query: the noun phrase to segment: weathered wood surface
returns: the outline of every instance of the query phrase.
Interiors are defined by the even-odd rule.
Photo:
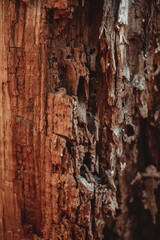
[[[160,1],[156,0],[149,1],[139,0],[131,1],[73,0],[0,0],[0,236],[0,240],[45,239],[55,240],[84,239],[125,239],[158,239],[160,219],[160,194],[159,190],[160,152],[159,144],[160,136],[160,37]]]

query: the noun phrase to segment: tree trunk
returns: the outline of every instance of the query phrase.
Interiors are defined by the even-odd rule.
[[[49,240],[83,240],[121,239],[126,240],[159,239],[160,233],[160,158],[160,93],[160,0],[154,0],[48,0],[0,0],[0,180],[0,240],[36,240],[40,239]]]

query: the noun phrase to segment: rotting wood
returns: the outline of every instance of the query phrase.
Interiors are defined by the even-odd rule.
[[[159,161],[160,113],[159,50],[160,20],[159,1],[138,1],[84,0],[80,1],[64,0],[26,0],[6,1],[0,0],[0,127],[0,239],[4,240],[77,239],[101,239],[153,239],[157,235],[160,222],[159,213],[160,209],[159,178],[160,165]]]

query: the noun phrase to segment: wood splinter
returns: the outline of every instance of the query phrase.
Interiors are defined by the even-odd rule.
[[[129,44],[127,40],[126,41],[125,32],[125,25],[121,24],[122,25],[119,25],[117,23],[116,28],[119,32],[119,37],[120,35],[119,42],[120,40],[120,45],[126,44],[127,46]]]
[[[126,62],[126,54],[125,45],[128,45],[128,43],[125,36],[125,26],[129,25],[128,24],[128,17],[129,5],[128,0],[121,0],[119,6],[118,14],[118,18],[116,26],[115,26],[119,33],[119,37],[117,42],[118,44],[117,46],[118,48],[119,67],[119,77],[121,80],[122,76],[122,71],[124,75],[124,73],[126,73],[125,77],[128,78],[127,75],[128,70],[127,63],[124,67],[124,62]]]
[[[99,38],[100,40],[104,31],[105,34],[106,39],[107,37],[107,18],[108,12],[109,12],[111,7],[110,3],[107,2],[107,0],[104,0],[103,11],[103,16],[100,29],[99,30]]]
[[[149,178],[160,179],[160,172],[157,172],[156,168],[152,165],[151,165],[146,168],[146,172],[144,173],[142,173],[138,172],[135,178],[132,180],[131,185],[132,185],[138,181],[139,181],[143,178]]]
[[[157,48],[155,50],[155,60],[157,65],[157,69],[156,70],[153,74],[152,76],[154,77],[160,74],[160,38],[158,37],[156,38],[156,42]]]
[[[116,25],[116,29],[119,31],[120,39],[120,44],[128,44],[128,43],[125,36],[125,26],[129,25],[128,24],[128,17],[129,5],[128,0],[121,0],[120,2],[118,14],[118,20]]]

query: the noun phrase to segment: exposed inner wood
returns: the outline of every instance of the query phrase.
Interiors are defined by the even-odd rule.
[[[100,240],[105,239],[142,240],[159,239],[160,208],[160,94],[160,0],[147,1],[141,0],[130,1],[122,0],[15,0],[0,0],[0,240],[70,240]]]

